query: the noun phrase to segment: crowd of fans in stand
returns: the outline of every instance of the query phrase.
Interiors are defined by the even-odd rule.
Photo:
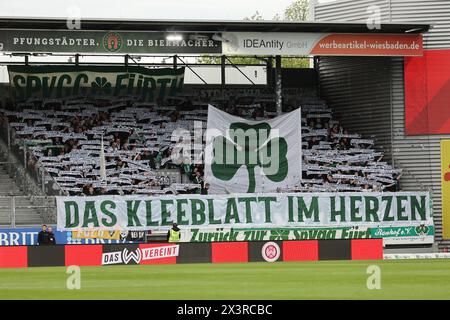
[[[171,99],[159,104],[139,102],[133,97],[114,98],[110,97],[90,99],[79,97],[62,100],[32,100],[1,111],[2,122],[8,122],[13,143],[29,150],[28,167],[42,167],[51,175],[65,194],[74,195],[194,193],[207,194],[209,185],[204,179],[203,165],[186,165],[173,163],[170,156],[175,143],[171,133],[180,127],[193,133],[195,121],[200,121],[205,130],[207,117],[207,103],[195,102],[194,97],[184,97]],[[332,112],[323,101],[312,95],[302,100],[283,107],[287,113],[298,106],[302,106],[303,174],[297,186],[286,191],[396,191],[401,173],[382,160],[383,155],[372,148],[375,141],[347,132],[332,116]],[[227,112],[243,117],[258,120],[276,117],[271,100],[258,97],[240,97],[213,103]],[[107,181],[100,179],[100,153],[104,151]],[[188,177],[181,184],[180,176]]]
[[[375,140],[369,139],[363,139],[357,134],[351,134],[336,121],[332,120],[331,115],[326,113],[308,114],[308,108],[305,108],[306,118],[303,135],[303,174],[301,183],[298,189],[304,191],[395,191],[399,188],[398,181],[401,175],[401,170],[394,169],[387,163],[383,161],[383,154],[372,149]]]

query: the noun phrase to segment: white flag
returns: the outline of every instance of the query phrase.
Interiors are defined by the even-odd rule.
[[[103,137],[102,135],[101,141],[100,160],[100,179],[105,182],[106,182],[107,179],[106,174],[106,163],[105,159],[104,146]]]
[[[208,114],[205,155],[205,182],[210,184],[209,194],[238,193],[273,192],[280,188],[289,188],[299,184],[302,172],[301,164],[302,162],[301,113],[300,109],[273,119],[262,121],[253,121],[230,115],[209,105]]]

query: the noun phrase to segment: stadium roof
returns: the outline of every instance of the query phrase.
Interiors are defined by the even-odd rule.
[[[230,20],[226,21],[214,20],[148,20],[94,19],[81,19],[82,30],[156,31],[179,32],[223,32],[227,31],[232,32],[309,32],[332,33],[410,33],[414,34],[426,32],[430,29],[430,24],[406,23],[382,23],[380,29],[369,30],[365,23],[333,22],[302,22],[280,21],[262,21]],[[60,18],[0,17],[0,29],[67,29],[67,18]]]

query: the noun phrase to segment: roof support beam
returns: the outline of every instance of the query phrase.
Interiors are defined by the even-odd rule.
[[[282,56],[278,55],[275,58],[276,62],[275,73],[275,86],[276,102],[276,106],[277,114],[280,115],[282,114],[282,88],[281,61],[281,57]]]

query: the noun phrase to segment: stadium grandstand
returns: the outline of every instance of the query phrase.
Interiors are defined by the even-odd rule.
[[[20,159],[26,147],[27,168],[36,172],[47,172],[55,182],[55,186],[65,195],[145,194],[190,193],[206,192],[202,165],[181,165],[172,164],[172,150],[178,142],[172,135],[175,130],[184,129],[194,134],[194,121],[199,121],[206,129],[207,111],[204,106],[212,104],[231,114],[259,121],[276,116],[275,98],[270,96],[231,96],[227,102],[201,101],[192,96],[184,96],[173,99],[168,99],[165,104],[151,104],[140,101],[135,97],[101,97],[97,98],[75,97],[59,100],[41,100],[33,99],[1,110],[2,122],[9,125],[12,146],[17,152]],[[304,90],[305,97],[296,97],[283,107],[286,112],[301,106],[302,119],[303,174],[296,187],[284,191],[328,192],[345,191],[398,191],[398,181],[401,171],[393,169],[388,163],[382,161],[383,154],[373,149],[374,139],[366,139],[357,133],[350,133],[341,126],[338,120],[333,118],[332,111],[314,89]],[[175,178],[157,176],[160,169],[176,170],[186,183],[177,183]],[[100,175],[100,156],[103,139],[106,162],[107,181],[102,181]]]
[[[391,114],[393,90],[398,88],[394,66],[396,62],[423,55],[422,37],[430,25],[414,23],[384,23],[381,29],[369,31],[364,23],[193,21],[162,21],[82,20],[85,29],[62,31],[67,21],[59,19],[16,19],[2,18],[0,24],[8,81],[1,86],[0,137],[4,184],[0,200],[0,225],[16,228],[42,224],[57,225],[65,243],[71,243],[76,232],[94,228],[123,232],[122,240],[135,231],[161,236],[167,234],[166,207],[141,209],[138,203],[149,201],[187,201],[191,195],[203,204],[189,206],[191,217],[201,213],[205,219],[191,218],[212,234],[218,229],[249,228],[258,231],[262,228],[290,228],[289,240],[315,240],[317,235],[309,232],[305,237],[298,232],[313,229],[340,239],[368,238],[381,239],[384,246],[405,246],[421,250],[436,251],[434,218],[441,233],[441,215],[432,215],[432,190],[419,183],[411,184],[411,167],[406,163],[396,161],[393,139],[395,129],[392,120],[382,120]],[[287,145],[277,156],[281,162],[279,173],[267,174],[262,163],[260,172],[246,163],[247,173],[234,163],[231,170],[225,165],[219,169],[191,160],[198,156],[204,158],[211,154],[204,134],[214,120],[221,126],[274,126],[284,132],[281,141]],[[249,200],[235,213],[249,220],[248,227],[241,218],[230,224],[229,205],[220,204],[226,223],[208,222],[206,216],[212,205],[207,201],[241,193],[243,184],[248,184],[247,193],[279,195],[281,209],[276,223],[268,219],[270,202],[265,203],[266,221],[253,222],[247,211],[252,208]],[[126,204],[125,213],[137,217],[116,219],[117,226],[101,226],[97,221],[84,223],[77,215],[85,208],[85,219],[92,212],[84,205],[102,201],[136,201],[136,206]],[[179,161],[179,149],[187,139],[191,148],[188,161]],[[282,68],[282,59],[301,61],[302,67]],[[143,228],[141,217],[149,218],[151,209],[160,221],[147,221],[149,228]],[[190,230],[195,224],[186,223],[184,242],[196,238]],[[373,48],[362,50],[349,45],[359,41],[372,44]],[[254,149],[260,162],[259,150],[270,149],[272,140]],[[177,204],[172,214],[182,218],[184,204]],[[299,221],[281,215],[299,210]],[[228,183],[224,193],[214,193],[214,188]],[[232,58],[251,58],[251,63],[238,63]],[[111,214],[99,202],[92,208]],[[293,204],[294,197],[305,197],[306,201]],[[302,211],[314,221],[303,222]],[[336,214],[343,214],[341,224],[336,221]],[[346,62],[349,67],[341,71],[340,64]],[[262,206],[255,212],[261,220]],[[257,32],[259,39],[251,38],[252,32]],[[290,118],[289,126],[279,125]],[[237,150],[249,151],[236,144]],[[191,83],[184,82],[188,73]],[[214,221],[214,213],[207,216]]]

